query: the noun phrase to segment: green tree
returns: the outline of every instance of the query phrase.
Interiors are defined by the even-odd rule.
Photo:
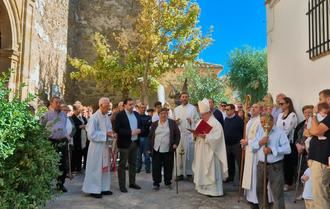
[[[239,49],[235,49],[230,53],[229,66],[230,70],[228,74],[229,83],[233,89],[233,90],[237,91],[239,99],[243,102],[245,97],[248,93],[252,98],[252,102],[260,101],[267,92],[268,84],[267,58],[266,50],[257,50],[248,46]]]
[[[211,69],[207,69],[207,71],[202,73],[198,71],[200,70],[192,64],[187,64],[184,71],[183,75],[179,78],[182,83],[185,79],[187,79],[188,85],[188,90],[190,97],[190,102],[193,104],[198,104],[196,103],[204,98],[210,98],[214,99],[216,103],[218,103],[223,100],[227,100],[227,97],[225,95],[225,88],[224,84],[221,79],[215,76]]]
[[[9,75],[4,74],[0,76],[0,169],[0,209],[40,209],[52,196],[53,192],[52,187],[52,183],[58,174],[58,167],[59,157],[48,139],[48,133],[45,128],[40,125],[39,122],[30,110],[28,104],[34,96],[22,101],[19,99],[19,95],[15,95],[7,86]]]
[[[138,89],[142,99],[148,103],[149,90],[152,85],[152,80],[159,77],[164,73],[173,70],[187,62],[195,59],[203,49],[211,43],[210,33],[202,35],[201,28],[197,26],[200,10],[199,6],[196,2],[189,0],[138,0],[140,9],[134,30],[123,30],[112,35],[115,42],[115,46],[110,46],[103,35],[96,33],[94,37],[94,45],[98,56],[93,64],[88,64],[84,59],[69,58],[69,63],[80,71],[71,73],[71,77],[75,79],[82,79],[91,78],[101,85],[108,85],[122,91],[126,96],[131,89]]]

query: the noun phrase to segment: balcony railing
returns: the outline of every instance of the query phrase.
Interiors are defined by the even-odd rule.
[[[308,5],[308,11],[306,15],[308,16],[309,43],[309,48],[307,52],[309,55],[309,59],[313,60],[326,55],[330,53],[330,48],[329,19],[330,9],[329,4],[330,0],[309,0]]]

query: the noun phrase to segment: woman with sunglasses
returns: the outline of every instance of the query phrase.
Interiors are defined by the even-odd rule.
[[[288,191],[291,186],[293,185],[294,181],[295,172],[295,168],[297,160],[297,151],[295,147],[294,136],[294,132],[297,125],[297,116],[295,112],[291,98],[287,97],[286,97],[279,99],[279,104],[283,112],[279,114],[277,121],[276,126],[284,130],[290,142],[290,146],[292,151],[289,155],[285,155],[284,160],[284,181],[285,179],[284,191]]]

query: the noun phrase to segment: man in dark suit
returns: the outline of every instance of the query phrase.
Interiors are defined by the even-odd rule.
[[[82,167],[82,163],[83,149],[86,145],[86,137],[87,137],[86,133],[81,133],[83,132],[85,128],[87,123],[87,119],[86,118],[82,116],[81,111],[82,109],[80,104],[77,104],[73,105],[73,114],[71,118],[74,123],[74,124],[76,131],[74,135],[73,136],[73,147],[71,163],[72,167],[72,171],[75,171],[80,172]],[[82,134],[85,134],[85,137],[84,146],[82,146]],[[83,163],[86,164],[86,162]]]
[[[138,113],[133,111],[134,106],[134,102],[130,97],[124,101],[124,110],[118,113],[115,120],[116,120],[114,129],[118,136],[117,144],[119,151],[120,155],[120,159],[118,171],[118,175],[120,191],[124,193],[128,192],[127,191],[126,186],[126,179],[125,168],[128,161],[129,167],[129,188],[137,189],[141,189],[141,187],[137,185],[135,181],[136,169],[136,163],[137,153],[139,145],[139,134],[141,134],[141,122],[140,117]]]

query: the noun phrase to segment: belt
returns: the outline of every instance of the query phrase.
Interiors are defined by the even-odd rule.
[[[49,138],[50,141],[55,142],[66,142],[67,140],[67,138],[58,138],[60,139]]]
[[[267,161],[266,165],[273,165],[278,164],[283,162],[283,160],[279,160],[281,161],[272,162],[274,163],[268,163]],[[259,161],[260,164],[265,164],[265,162]]]

